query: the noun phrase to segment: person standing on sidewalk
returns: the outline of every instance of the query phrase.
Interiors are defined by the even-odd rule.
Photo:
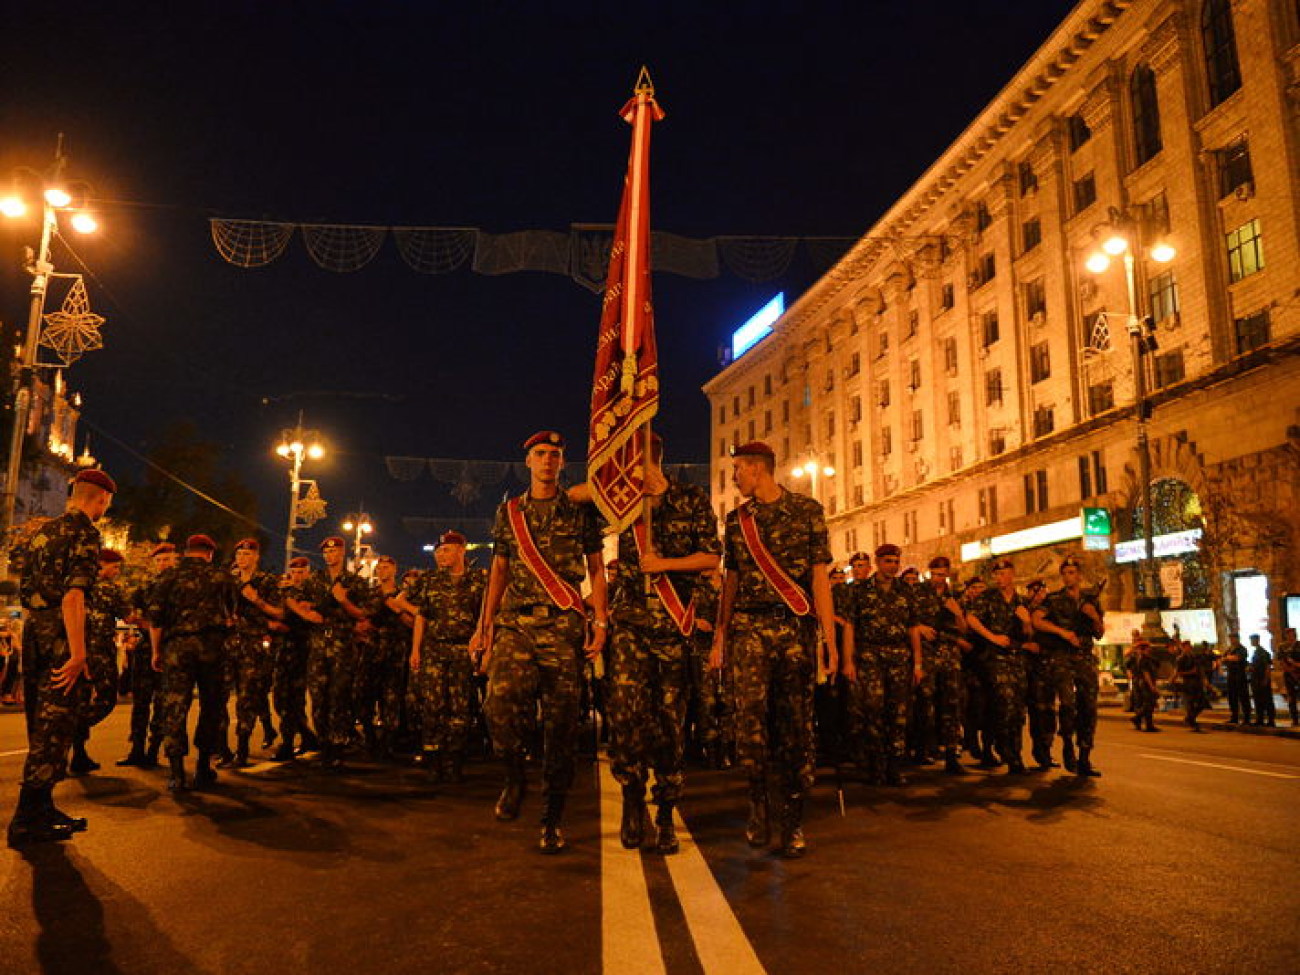
[[[1250,634],[1251,649],[1250,670],[1251,688],[1256,716],[1253,724],[1260,726],[1276,727],[1276,708],[1274,698],[1272,680],[1272,655],[1262,644],[1258,634]]]
[[[1226,672],[1227,684],[1227,692],[1230,714],[1227,724],[1251,724],[1252,710],[1248,672],[1249,666],[1249,655],[1238,639],[1234,638],[1231,646],[1226,650],[1221,659]]]
[[[1277,659],[1283,668],[1286,698],[1292,727],[1300,727],[1300,644],[1297,640],[1296,629],[1288,627],[1283,631],[1283,639],[1277,650]]]

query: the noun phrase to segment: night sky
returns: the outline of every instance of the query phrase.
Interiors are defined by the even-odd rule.
[[[259,520],[275,533],[286,518],[285,468],[269,449],[301,409],[334,450],[313,469],[335,516],[365,503],[378,523],[377,545],[409,561],[422,540],[400,530],[401,516],[455,514],[435,482],[395,483],[385,471],[384,455],[515,459],[521,439],[544,425],[566,433],[574,460],[583,454],[599,299],[566,277],[542,273],[421,275],[405,266],[389,241],[372,265],[349,275],[319,269],[296,238],[282,259],[262,270],[227,265],[211,246],[208,217],[565,231],[571,223],[613,223],[631,131],[617,116],[643,63],[650,68],[667,118],[653,129],[651,227],[686,235],[859,236],[930,165],[1074,6],[1051,0],[949,0],[925,3],[452,4],[424,1],[218,3],[158,5],[149,17],[125,5],[74,3],[6,10],[0,21],[0,174],[49,164],[58,132],[66,133],[69,175],[93,183],[103,229],[94,239],[68,235],[88,269],[92,307],[107,318],[104,348],[73,366],[68,381],[86,397],[86,421],[143,453],[175,418],[191,417],[261,497]],[[733,328],[784,286],[792,298],[812,280],[797,267],[785,280],[753,285],[729,274],[707,282],[657,274],[654,286],[665,400],[659,422],[672,460],[707,462],[710,416],[699,386],[718,371],[717,352]],[[0,320],[24,322],[28,280],[19,267],[20,245],[36,243],[32,224],[0,230]],[[111,471],[134,480],[141,464],[100,436],[91,445]],[[55,247],[56,268],[78,269],[66,249]],[[317,541],[337,518],[299,539]]]

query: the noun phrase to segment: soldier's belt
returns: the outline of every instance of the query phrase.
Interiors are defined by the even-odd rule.
[[[782,604],[771,604],[765,606],[742,608],[737,608],[733,611],[738,614],[778,619],[803,619],[799,615],[793,612],[789,607]]]
[[[576,610],[562,610],[551,602],[527,604],[509,607],[503,611],[521,616],[529,616],[535,619],[557,618],[567,613],[576,613]]]

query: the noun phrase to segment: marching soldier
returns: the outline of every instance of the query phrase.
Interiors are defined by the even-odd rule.
[[[363,692],[358,695],[361,722],[372,754],[380,758],[391,758],[401,719],[411,642],[410,627],[402,620],[403,609],[397,604],[403,593],[397,577],[397,562],[392,556],[384,555],[376,560],[376,579],[370,594],[371,653],[367,664]]]
[[[834,613],[827,568],[832,561],[822,507],[816,500],[787,491],[775,482],[775,454],[767,444],[755,441],[733,449],[733,481],[745,501],[727,515],[724,537],[725,573],[710,665],[716,671],[729,662],[736,680],[737,756],[749,779],[749,813],[745,836],[751,846],[765,846],[770,838],[769,775],[782,796],[780,851],[787,857],[802,857],[807,849],[802,826],[804,801],[814,782],[816,758],[813,706],[819,647],[827,673],[837,672]]]
[[[610,610],[613,621],[610,656],[610,756],[612,773],[623,789],[623,806],[620,839],[625,849],[638,849],[644,840],[647,778],[654,772],[653,798],[657,806],[655,850],[664,855],[679,850],[672,813],[682,794],[684,771],[684,742],[691,636],[695,625],[693,599],[698,573],[717,568],[721,549],[707,491],[666,476],[662,470],[662,440],[653,436],[650,461],[645,470],[645,486],[649,502],[649,527],[644,516],[620,535],[617,548],[620,578]]]
[[[849,618],[854,628],[854,656],[841,661],[841,672],[854,688],[851,696],[855,729],[878,759],[884,757],[884,783],[895,787],[906,783],[902,771],[913,684],[923,673],[921,649],[910,640],[913,611],[911,588],[899,578],[901,549],[887,542],[875,550],[876,573],[851,589]]]
[[[997,749],[1011,774],[1023,775],[1026,771],[1021,755],[1025,720],[1026,676],[1021,647],[1028,633],[1030,618],[1023,599],[1015,590],[1013,562],[1003,557],[993,564],[994,586],[975,602],[968,613],[968,624],[984,651],[991,681],[992,699],[992,730]],[[986,746],[981,767],[996,767]]]
[[[944,751],[945,773],[959,775],[965,772],[957,758],[960,746],[964,683],[958,642],[966,631],[965,614],[949,584],[950,560],[945,556],[936,556],[929,561],[929,579],[913,589],[913,624],[909,633],[914,652],[921,660],[921,678],[916,688],[915,707],[920,714],[919,724],[923,729],[926,748],[932,740]]]
[[[169,790],[182,791],[188,787],[183,760],[188,751],[187,721],[196,686],[199,699],[199,715],[194,737],[198,755],[193,782],[195,789],[215,784],[218,775],[209,763],[221,746],[221,713],[227,708],[225,643],[236,600],[235,582],[226,571],[212,564],[216,544],[209,536],[198,534],[188,537],[180,564],[162,575],[151,592],[148,614],[154,669],[162,673],[163,748],[170,764]]]
[[[690,710],[693,724],[691,737],[706,767],[721,770],[731,766],[733,748],[730,706],[731,698],[730,683],[725,674],[710,671],[708,665],[715,629],[722,573],[716,568],[700,574],[694,596],[695,614],[695,630],[692,637],[691,677],[692,701]]]
[[[20,586],[20,599],[28,614],[22,640],[23,671],[27,713],[29,749],[24,764],[17,808],[7,830],[8,845],[19,848],[31,843],[66,839],[86,827],[86,819],[69,817],[54,806],[52,788],[65,775],[67,758],[76,728],[77,717],[89,691],[86,628],[86,603],[98,573],[100,535],[94,524],[108,509],[117,486],[105,471],[83,470],[74,477],[67,511],[38,528],[27,544]]]
[[[304,556],[295,556],[288,563],[287,578],[281,581],[281,598],[286,610],[283,621],[273,621],[269,626],[279,637],[275,655],[272,683],[272,696],[279,723],[281,745],[272,757],[276,761],[291,761],[297,753],[318,750],[319,740],[308,724],[306,711],[307,671],[312,625],[302,612],[309,607],[304,589],[310,575],[310,561]]]
[[[1152,653],[1150,643],[1138,636],[1132,644],[1131,652],[1125,663],[1129,678],[1132,702],[1134,713],[1131,719],[1136,730],[1150,732],[1160,731],[1154,724],[1154,714],[1159,695],[1157,682],[1159,665]]]
[[[132,766],[151,769],[157,766],[163,733],[161,703],[161,675],[152,667],[152,649],[148,633],[146,616],[152,587],[164,572],[178,563],[179,555],[173,543],[163,542],[156,545],[151,553],[151,577],[134,591],[131,598],[133,614],[130,621],[141,629],[131,653],[130,671],[132,703],[130,723],[131,748],[127,756],[116,763],[120,768]]]
[[[98,770],[101,766],[87,755],[85,746],[92,728],[110,715],[117,701],[119,677],[117,658],[116,628],[118,620],[126,618],[129,612],[126,598],[115,581],[121,570],[123,559],[120,553],[109,549],[102,549],[99,556],[99,576],[90,593],[87,608],[87,659],[91,692],[90,698],[79,719],[73,742],[69,771],[77,776]]]
[[[265,731],[264,747],[271,747],[276,736],[270,713],[270,695],[274,662],[270,624],[283,619],[285,614],[278,580],[276,576],[259,568],[260,544],[255,538],[245,538],[235,545],[233,578],[238,592],[234,625],[227,648],[236,696],[236,747],[230,767],[242,768],[248,765],[249,740],[260,718]]]
[[[993,696],[986,652],[983,644],[970,633],[967,624],[967,633],[957,642],[962,654],[962,669],[965,694],[963,729],[963,749],[986,768],[995,768],[1000,764],[996,758],[992,740],[992,706]],[[977,577],[967,581],[958,600],[967,619],[971,608],[987,590],[987,583],[981,578]]]
[[[447,531],[441,536],[434,554],[436,568],[423,574],[393,602],[398,609],[414,613],[414,627],[410,634],[407,653],[420,711],[421,761],[433,780],[461,782],[469,735],[474,664],[468,647],[481,611],[487,584],[486,570],[466,564],[467,540],[459,531]]]
[[[1170,645],[1177,651],[1175,662],[1175,674],[1184,706],[1184,723],[1195,732],[1202,731],[1198,721],[1199,714],[1209,705],[1207,690],[1209,678],[1200,656],[1194,650],[1190,642],[1175,639]]]
[[[355,729],[353,705],[353,684],[357,671],[358,657],[354,624],[366,618],[366,584],[360,577],[344,568],[346,544],[342,537],[332,536],[320,544],[325,567],[311,574],[302,585],[301,597],[286,596],[286,606],[311,624],[306,683],[312,699],[312,723],[320,743],[322,768],[342,769],[342,755],[350,743]]]
[[[1063,742],[1063,763],[1067,771],[1086,777],[1101,776],[1091,762],[1097,716],[1099,685],[1097,661],[1093,651],[1093,641],[1104,634],[1101,609],[1095,597],[1082,591],[1080,567],[1076,558],[1068,557],[1062,561],[1060,569],[1062,588],[1048,595],[1042,606],[1033,612],[1033,626],[1040,635],[1048,656],[1049,677],[1059,708],[1059,733]],[[1076,736],[1078,747],[1077,760],[1075,750]]]
[[[1033,758],[1037,767],[1042,770],[1058,767],[1052,758],[1052,747],[1057,727],[1055,685],[1052,680],[1048,651],[1038,639],[1030,639],[1023,645],[1026,674],[1027,697],[1026,702],[1028,726]],[[1035,578],[1026,588],[1025,600],[1032,622],[1035,613],[1044,603],[1048,594],[1046,582]]]
[[[573,502],[558,484],[564,456],[564,438],[552,431],[541,431],[523,444],[530,476],[529,490],[499,506],[493,531],[494,554],[481,615],[469,649],[488,653],[488,692],[485,709],[495,750],[504,757],[507,779],[494,811],[500,821],[517,818],[525,787],[525,744],[540,700],[543,740],[544,805],[539,850],[552,855],[566,846],[561,824],[567,794],[574,777],[578,730],[582,654],[592,660],[601,653],[608,626],[602,532],[593,505]],[[580,587],[585,574],[589,584],[593,620],[588,633]]]

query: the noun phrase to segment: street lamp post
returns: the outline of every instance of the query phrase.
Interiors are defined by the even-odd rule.
[[[0,546],[0,576],[7,576],[9,563],[9,534],[13,528],[26,428],[31,411],[41,326],[50,277],[55,276],[51,255],[52,238],[59,232],[58,215],[60,211],[71,211],[74,230],[80,233],[92,233],[99,228],[91,213],[73,206],[73,198],[64,186],[63,173],[66,163],[60,136],[54,162],[46,174],[24,168],[18,172],[30,177],[40,189],[41,234],[38,248],[33,254],[28,269],[33,278],[30,292],[29,313],[21,351],[20,370],[15,394],[10,442],[0,512],[0,523],[4,544]],[[0,198],[0,213],[9,218],[22,218],[27,212],[27,202],[18,192]]]
[[[341,526],[345,532],[353,534],[353,560],[352,571],[356,572],[360,571],[364,538],[374,531],[374,527],[369,515],[363,511],[349,514]]]
[[[790,472],[795,479],[801,479],[805,476],[809,478],[811,494],[816,499],[819,477],[833,477],[836,473],[835,469],[828,465],[823,465],[814,457],[804,463],[795,467]]]
[[[316,482],[302,479],[301,472],[304,459],[318,460],[325,455],[317,431],[303,429],[301,414],[296,427],[282,431],[281,440],[274,450],[278,455],[289,460],[290,499],[285,550],[285,571],[294,554],[294,534],[297,529],[308,527],[324,515],[324,502],[314,498],[317,509],[305,510],[301,492],[302,485],[306,483],[313,488]]]
[[[1139,463],[1139,495],[1142,512],[1143,557],[1139,566],[1145,597],[1137,606],[1144,611],[1143,637],[1151,643],[1167,643],[1159,612],[1164,604],[1161,584],[1154,556],[1151,458],[1148,429],[1151,408],[1149,404],[1146,357],[1157,349],[1151,320],[1141,312],[1141,300],[1138,288],[1135,252],[1140,246],[1142,223],[1131,213],[1112,208],[1110,225],[1098,251],[1090,254],[1085,267],[1094,274],[1104,273],[1110,266],[1111,258],[1121,257],[1125,273],[1127,304],[1126,327],[1131,346],[1134,378],[1134,396],[1137,418],[1136,444]],[[1148,250],[1148,256],[1157,263],[1168,263],[1177,255],[1173,245],[1159,238]]]

